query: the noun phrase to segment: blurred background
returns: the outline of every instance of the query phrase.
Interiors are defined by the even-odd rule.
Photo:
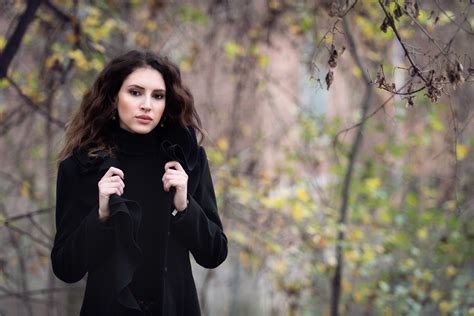
[[[52,273],[49,256],[55,231],[54,221],[57,154],[63,142],[64,127],[99,72],[112,57],[130,49],[144,49],[165,54],[180,66],[184,82],[190,87],[207,133],[205,141],[221,215],[230,246],[229,258],[215,271],[193,266],[203,315],[474,315],[474,184],[473,67],[474,7],[472,1],[416,0],[339,0],[196,0],[154,1],[0,0],[0,315],[78,315],[85,281],[70,285],[57,280]]]

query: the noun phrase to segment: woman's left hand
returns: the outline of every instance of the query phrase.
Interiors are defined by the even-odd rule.
[[[162,179],[164,186],[163,186],[165,191],[168,192],[171,186],[175,186],[176,190],[174,197],[174,205],[177,211],[183,211],[187,206],[187,188],[188,176],[183,168],[178,161],[170,161],[165,164],[165,172]]]

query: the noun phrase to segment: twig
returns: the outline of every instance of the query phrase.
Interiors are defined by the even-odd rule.
[[[32,100],[22,92],[21,88],[17,85],[15,81],[14,81],[9,77],[5,77],[8,81],[15,89],[20,96],[25,102],[26,104],[44,117],[52,123],[63,129],[65,128],[65,123],[58,119],[48,114],[43,108],[38,105]]]
[[[410,63],[412,67],[415,74],[420,78],[427,84],[428,84],[428,80],[422,75],[418,67],[413,60],[404,43],[395,25],[394,19],[392,15],[387,11],[384,5],[381,0],[378,0],[379,3],[385,14],[388,24],[392,29],[400,44],[405,53],[405,55]]]
[[[6,77],[8,70],[9,66],[17,52],[28,27],[33,20],[36,12],[41,4],[41,0],[27,0],[27,6],[25,10],[21,16],[17,25],[12,35],[9,39],[0,55],[0,79]]]

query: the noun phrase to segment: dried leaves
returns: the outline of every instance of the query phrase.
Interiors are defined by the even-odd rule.
[[[326,75],[325,80],[327,87],[328,91],[334,79],[334,74],[332,70],[329,70],[327,74]]]
[[[337,65],[337,58],[341,55],[342,55],[345,50],[345,46],[342,46],[340,51],[339,51],[335,48],[334,44],[332,44],[330,50],[329,58],[328,60],[328,64],[330,68],[327,74],[326,75],[325,80],[327,87],[328,91],[334,79],[334,74],[331,68],[335,68]]]
[[[418,18],[419,16],[420,10],[417,0],[405,0],[404,5],[404,10],[409,14],[415,18]]]
[[[454,66],[448,66],[447,71],[447,77],[450,83],[455,87],[459,84],[463,84],[465,80],[462,71],[463,73],[463,68],[462,64],[458,61],[457,60]]]
[[[377,73],[375,83],[379,86],[377,87],[393,93],[396,93],[396,87],[395,83],[388,83],[385,76],[383,68],[383,65],[380,65],[380,67]]]

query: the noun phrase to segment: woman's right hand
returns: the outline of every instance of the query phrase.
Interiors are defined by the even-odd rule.
[[[112,194],[122,195],[124,190],[125,185],[123,181],[124,177],[123,171],[119,169],[114,167],[110,167],[98,183],[99,193],[99,220],[104,221],[108,218],[109,214],[109,210],[108,205],[109,199]]]

